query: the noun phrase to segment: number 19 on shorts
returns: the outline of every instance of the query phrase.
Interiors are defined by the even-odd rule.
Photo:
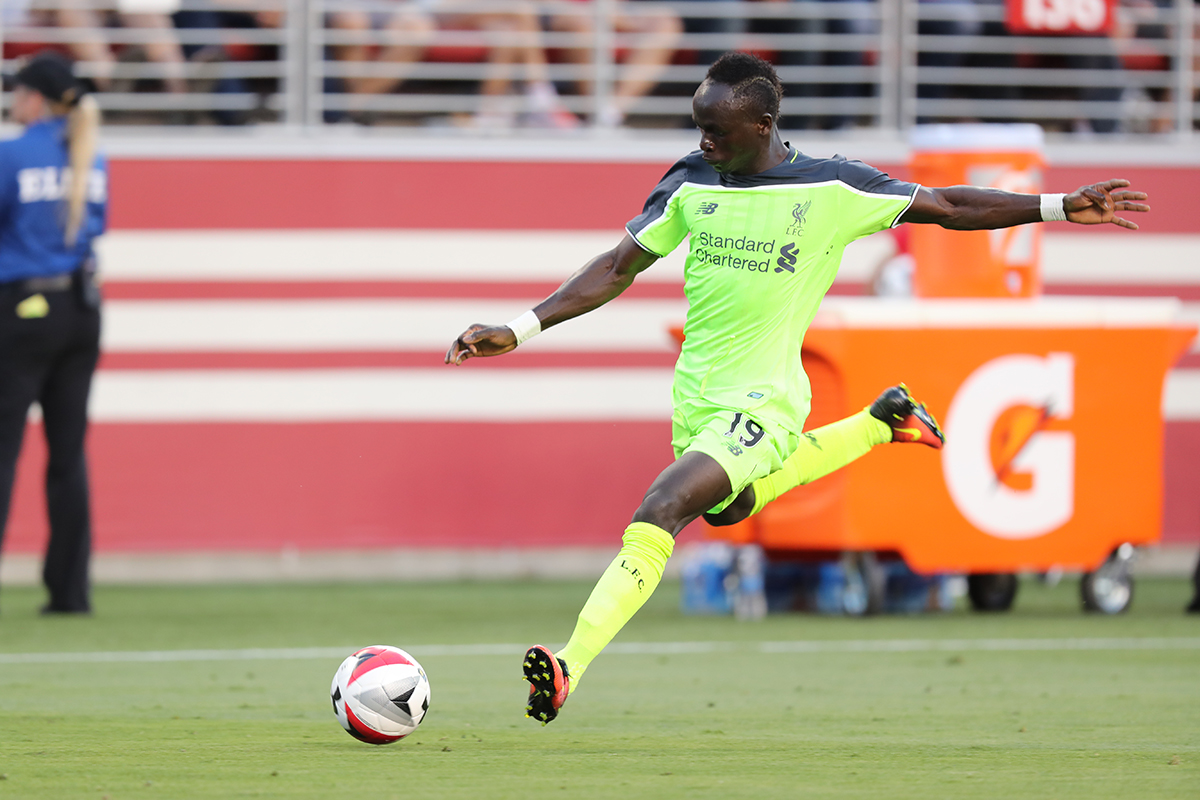
[[[743,446],[747,448],[753,447],[761,441],[765,434],[765,430],[757,423],[742,412],[735,412],[730,429],[722,435],[728,438],[735,439]],[[743,431],[742,435],[738,435],[739,426]]]

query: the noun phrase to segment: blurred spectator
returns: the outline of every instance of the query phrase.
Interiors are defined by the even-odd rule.
[[[54,9],[31,7],[33,20],[39,24],[82,29],[88,32],[87,37],[69,45],[72,55],[79,61],[88,62],[93,71],[90,77],[98,89],[107,90],[112,89],[112,78],[117,58],[102,32],[104,28],[113,25],[154,33],[146,41],[136,45],[122,45],[123,51],[139,50],[146,60],[162,67],[161,83],[164,89],[175,94],[188,91],[183,69],[184,57],[169,14],[142,10],[140,4],[127,0],[117,0],[115,12],[94,11],[91,4],[77,0],[58,0]]]
[[[349,9],[328,14],[328,26],[336,30],[365,33],[377,30],[404,36],[407,40],[376,47],[363,39],[354,43],[337,45],[332,48],[333,57],[340,61],[367,64],[410,65],[419,61],[435,29],[433,19],[414,4],[401,1],[393,14]],[[407,77],[404,70],[392,70],[386,75],[365,74],[346,77],[342,80],[347,91],[358,94],[383,94],[396,90]]]
[[[919,11],[932,13],[922,13],[918,23],[918,34],[922,36],[944,37],[978,36],[983,32],[984,26],[976,0],[918,0],[922,7]],[[966,66],[969,54],[965,52],[949,50],[944,51],[922,50],[917,55],[919,67],[956,68]],[[937,83],[918,84],[918,98],[943,99],[952,97],[954,92],[950,85]]]
[[[351,3],[329,16],[327,22],[331,28],[362,33],[377,29],[403,34],[408,41],[375,49],[364,41],[331,47],[333,57],[342,61],[386,63],[394,65],[413,64],[421,60],[436,43],[436,30],[474,30],[497,36],[485,36],[487,61],[480,89],[482,103],[472,123],[481,128],[508,128],[520,120],[535,127],[576,128],[581,122],[564,108],[550,79],[539,18],[530,2],[506,4],[503,11],[483,12],[472,11],[464,0],[427,0],[420,5],[402,0],[395,3],[397,11],[389,15],[354,10]],[[383,94],[396,90],[407,77],[402,70],[392,69],[388,75],[360,75],[345,79],[340,87],[354,94]],[[524,99],[519,101],[512,91],[516,80],[524,82]]]
[[[454,8],[458,0],[433,0],[439,25],[473,29],[505,35],[503,42],[489,45],[487,69],[480,90],[482,95],[480,110],[473,121],[476,126],[486,128],[512,127],[517,121],[520,113],[524,112],[523,122],[534,127],[568,129],[580,127],[580,120],[564,108],[550,79],[540,20],[533,5],[525,2],[507,6],[505,11],[492,13],[456,12]],[[524,92],[524,109],[515,106],[512,86],[518,72],[523,72]]]
[[[175,12],[172,17],[175,27],[182,30],[209,32],[209,41],[181,45],[184,55],[190,63],[217,63],[237,60],[256,53],[258,47],[239,44],[224,32],[234,30],[283,27],[282,12],[268,11],[251,12],[241,11],[245,4],[236,0],[210,0],[216,8],[183,10]],[[218,94],[245,94],[253,91],[253,81],[237,76],[225,76],[214,79],[201,79],[192,88],[196,91]],[[213,118],[219,123],[226,125],[244,124],[250,121],[250,111],[240,109],[217,108],[212,111]],[[275,56],[263,55],[264,60]]]
[[[1192,577],[1193,591],[1193,598],[1189,605],[1184,609],[1189,613],[1196,613],[1200,614],[1200,559],[1199,557]]]
[[[1121,64],[1117,54],[1114,41],[1107,37],[1086,37],[1093,38],[1102,45],[1103,52],[1080,55],[1068,55],[1063,58],[1065,69],[1072,70],[1107,71],[1112,73],[1112,81],[1106,85],[1092,85],[1084,84],[1077,89],[1079,99],[1085,102],[1112,104],[1112,116],[1102,116],[1075,120],[1074,127],[1076,132],[1116,133],[1118,129],[1119,119],[1119,109],[1115,106],[1121,99],[1122,93]]]
[[[756,19],[750,26],[752,32],[775,34],[798,34],[821,37],[832,44],[842,44],[841,37],[852,35],[863,36],[877,33],[876,12],[877,0],[762,0],[766,2],[789,2],[807,6],[810,12],[824,6],[820,13],[796,17]],[[860,47],[846,46],[822,51],[799,47],[780,50],[773,60],[778,66],[829,67],[853,67],[869,65],[872,55]],[[797,84],[785,83],[785,97],[855,98],[872,96],[874,90],[872,85],[851,80],[847,81]],[[780,127],[791,129],[817,128],[840,129],[853,127],[856,115],[841,110],[831,114],[819,116],[811,115],[784,117]]]
[[[737,47],[734,36],[746,30],[746,20],[728,16],[705,17],[687,17],[682,20],[683,30],[688,34],[724,34],[727,39],[724,43],[701,48],[697,53],[697,62],[706,68],[724,53]],[[699,0],[699,2],[726,2],[729,0]]]
[[[641,97],[653,90],[660,76],[671,60],[683,30],[682,20],[670,9],[654,3],[624,0],[616,5],[617,11],[610,22],[615,33],[626,35],[627,55],[623,61],[624,68],[608,103],[600,109],[594,122],[601,127],[617,127],[623,123],[632,105]],[[593,37],[597,23],[592,13],[556,14],[549,18],[550,30],[575,34],[586,38],[579,46],[562,49],[565,60],[584,67],[593,63],[594,55]],[[594,89],[591,79],[582,79],[577,82],[579,94],[590,95]],[[591,0],[577,0],[589,4]]]
[[[1120,0],[1124,13],[1118,16],[1118,26],[1115,34],[1121,65],[1124,70],[1165,72],[1171,68],[1171,59],[1164,53],[1145,48],[1151,42],[1161,46],[1172,34],[1170,26],[1162,21],[1159,15],[1169,11],[1174,5],[1173,0]],[[1125,89],[1125,126],[1134,132],[1164,133],[1174,129],[1173,110],[1169,105],[1176,95],[1171,87],[1140,87],[1132,84]]]

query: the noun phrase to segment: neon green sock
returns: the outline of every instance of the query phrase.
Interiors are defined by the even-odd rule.
[[[849,417],[805,433],[797,449],[784,463],[781,469],[754,482],[755,502],[751,515],[756,514],[770,502],[786,492],[800,485],[808,484],[845,466],[864,455],[875,445],[891,442],[893,430],[885,423],[871,416],[867,408],[860,412]]]
[[[673,550],[674,540],[668,532],[650,523],[634,522],[629,525],[623,536],[623,547],[601,577],[579,615],[576,627],[567,645],[556,654],[566,662],[571,679],[570,688],[573,692],[587,667],[652,594],[660,582],[665,565]]]

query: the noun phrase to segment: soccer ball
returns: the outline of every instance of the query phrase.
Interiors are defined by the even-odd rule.
[[[418,662],[404,650],[386,645],[374,645],[359,650],[345,659],[335,673],[331,687],[331,696],[334,712],[339,722],[349,734],[362,741],[374,744],[388,744],[399,740],[416,730],[429,706],[430,686],[427,676]]]

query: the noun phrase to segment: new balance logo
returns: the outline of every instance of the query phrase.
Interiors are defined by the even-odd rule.
[[[704,202],[699,205],[696,212],[697,215],[712,215],[717,209],[719,204],[715,202]]]

